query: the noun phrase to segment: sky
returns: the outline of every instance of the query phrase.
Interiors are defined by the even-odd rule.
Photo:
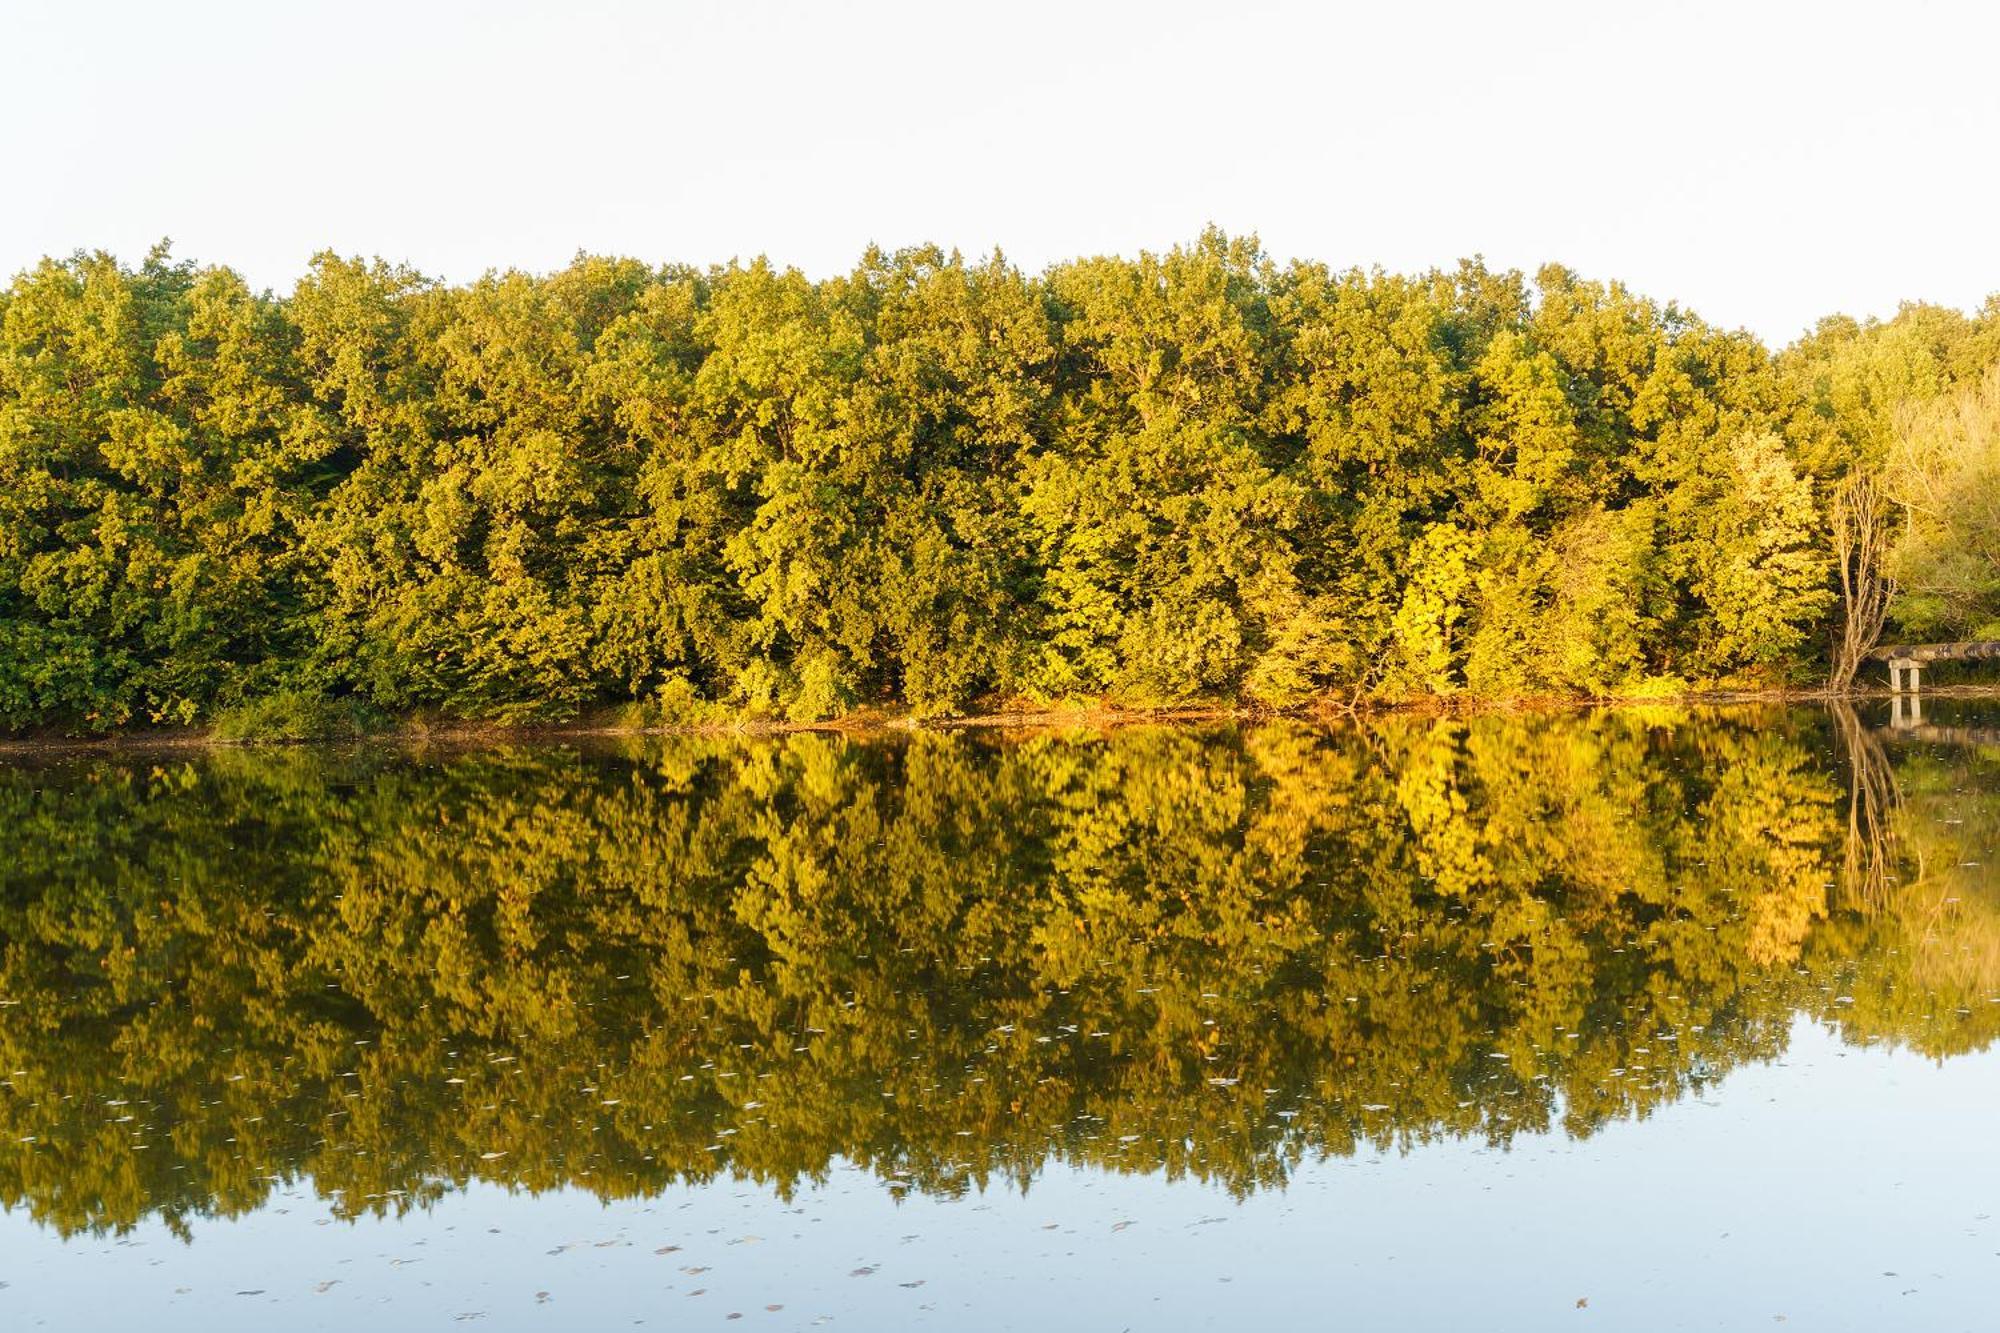
[[[1272,257],[1414,272],[1479,254],[1499,268],[1561,263],[1784,344],[1830,312],[1889,316],[1904,299],[1973,307],[2000,288],[2000,7],[1984,0],[1677,3],[1374,0],[1370,3],[823,0],[691,0],[107,2],[0,0],[0,271],[11,275],[47,256],[102,248],[136,263],[163,236],[181,257],[233,266],[256,285],[286,292],[317,250],[386,257],[454,282],[497,268],[554,269],[582,251],[704,265],[762,254],[817,276],[845,271],[870,243],[1002,251],[1028,270],[1080,255],[1167,249],[1211,225],[1259,237]]]

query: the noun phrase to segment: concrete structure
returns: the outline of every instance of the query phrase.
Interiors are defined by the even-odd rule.
[[[1908,691],[1913,695],[1920,691],[1922,669],[1927,664],[1946,661],[2000,660],[2000,641],[1968,641],[1963,642],[1917,645],[1884,645],[1873,650],[1864,660],[1884,662],[1889,669],[1892,694],[1904,693],[1906,678]]]

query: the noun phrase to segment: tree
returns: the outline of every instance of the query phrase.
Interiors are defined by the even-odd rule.
[[[1836,485],[1833,492],[1830,518],[1834,561],[1840,585],[1841,613],[1832,650],[1828,687],[1837,694],[1850,688],[1866,655],[1879,643],[1898,586],[1890,563],[1895,547],[1881,483],[1868,472],[1854,471]]]
[[[1907,404],[1899,414],[1883,486],[1905,517],[1895,545],[1892,570],[1900,594],[1893,605],[1897,620],[1916,635],[1956,638],[2000,637],[2000,364],[1982,378],[1927,404]]]

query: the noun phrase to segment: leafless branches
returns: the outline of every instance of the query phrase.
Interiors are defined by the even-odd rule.
[[[1832,539],[1841,587],[1842,615],[1835,632],[1828,688],[1838,694],[1850,690],[1864,658],[1878,643],[1897,584],[1887,565],[1892,543],[1887,498],[1875,477],[1858,470],[1841,481],[1833,492],[1831,512]]]

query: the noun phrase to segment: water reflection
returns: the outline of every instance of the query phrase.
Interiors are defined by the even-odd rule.
[[[282,1184],[306,1179],[343,1214],[401,1212],[478,1178],[533,1190],[571,1185],[616,1198],[731,1174],[787,1191],[854,1160],[899,1194],[1027,1183],[1047,1161],[1212,1181],[1238,1193],[1281,1182],[1303,1158],[1461,1135],[1495,1143],[1640,1115],[1782,1050],[1795,1013],[1941,1057],[1988,1044],[2000,1021],[2000,902],[1980,861],[2000,822],[1993,749],[1877,734],[1852,715],[1765,711],[1378,720],[1334,731],[1293,725],[1005,740],[929,734],[891,742],[674,740],[610,748],[411,753],[229,752],[196,759],[95,758],[0,771],[0,1199],[64,1233],[252,1211]]]

